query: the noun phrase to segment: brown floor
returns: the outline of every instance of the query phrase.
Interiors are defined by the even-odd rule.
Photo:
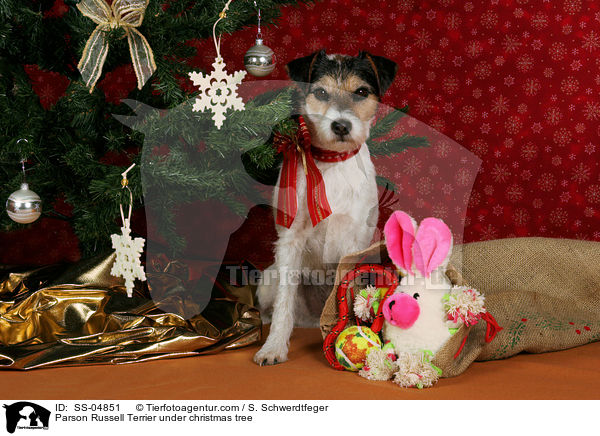
[[[375,382],[364,379],[353,373],[335,371],[328,366],[321,352],[321,337],[318,329],[297,329],[292,339],[288,362],[270,367],[257,367],[251,359],[258,346],[213,355],[116,366],[96,366],[47,369],[28,372],[0,372],[1,397],[8,399],[282,399],[600,399],[600,342],[564,351],[535,355],[519,355],[507,360],[475,363],[460,377],[441,380],[434,388],[420,390],[399,388],[391,382]]]

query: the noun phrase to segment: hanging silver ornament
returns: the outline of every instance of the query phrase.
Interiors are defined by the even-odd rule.
[[[254,46],[251,47],[246,53],[244,59],[244,64],[247,71],[251,74],[258,77],[263,77],[269,75],[274,69],[276,65],[275,55],[272,49],[263,44],[263,39],[257,38]]]
[[[22,183],[20,189],[12,193],[9,197],[6,204],[6,210],[10,218],[17,223],[26,224],[32,223],[40,217],[42,210],[42,203],[40,197],[34,192],[30,190],[27,183]]]
[[[26,183],[25,176],[25,159],[23,158],[21,162],[23,177],[23,181],[19,189],[10,195],[6,203],[6,210],[9,217],[15,222],[23,224],[28,224],[34,222],[40,217],[42,210],[42,202],[40,198],[36,193],[29,189],[29,185]],[[25,139],[19,139],[16,143],[25,142],[29,142]]]
[[[276,65],[276,59],[273,50],[264,44],[263,42],[261,30],[261,16],[260,9],[258,9],[258,18],[257,37],[255,43],[246,53],[244,57],[244,64],[247,71],[251,74],[258,77],[263,77],[269,75],[274,69]],[[254,3],[256,7],[256,2],[254,2]]]

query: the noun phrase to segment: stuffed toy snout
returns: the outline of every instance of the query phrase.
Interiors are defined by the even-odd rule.
[[[429,306],[437,308],[440,297],[439,289],[446,293],[452,286],[446,275],[439,270],[434,270],[428,278],[421,277],[410,274],[401,278],[399,289],[400,291],[386,298],[382,310],[385,321],[394,326],[404,329],[408,329],[414,326],[420,317],[426,316]]]
[[[418,294],[414,297],[405,293],[398,293],[392,295],[386,299],[383,309],[384,318],[389,323],[399,328],[406,329],[412,327],[419,317],[421,310],[417,300]]]

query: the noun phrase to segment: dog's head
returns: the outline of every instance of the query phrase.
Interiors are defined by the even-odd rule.
[[[383,57],[372,55],[366,52],[361,52],[355,57],[343,55],[327,55],[324,49],[310,55],[294,60],[287,64],[286,69],[291,79],[298,83],[300,113],[304,115],[314,141],[320,148],[341,152],[351,150],[365,142],[369,135],[370,126],[376,112],[378,102],[395,77],[397,67],[396,63]]]

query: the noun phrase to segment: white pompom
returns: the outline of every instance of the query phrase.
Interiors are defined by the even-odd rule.
[[[485,300],[484,296],[475,289],[464,286],[454,286],[449,295],[445,307],[449,318],[455,323],[463,323],[467,326],[476,324],[486,310],[484,306]]]
[[[433,386],[438,380],[441,372],[430,361],[429,357],[424,353],[413,353],[401,352],[398,356],[396,363],[398,369],[394,376],[394,382],[402,387],[414,387],[421,388]]]
[[[389,380],[397,369],[396,365],[389,354],[380,348],[374,348],[367,355],[363,368],[359,371],[359,375],[370,380],[375,380],[384,381]]]
[[[372,312],[373,304],[378,301],[379,295],[378,289],[371,285],[368,285],[365,289],[361,290],[355,298],[354,305],[354,312],[357,317],[363,321],[368,322],[372,321],[374,318]]]

